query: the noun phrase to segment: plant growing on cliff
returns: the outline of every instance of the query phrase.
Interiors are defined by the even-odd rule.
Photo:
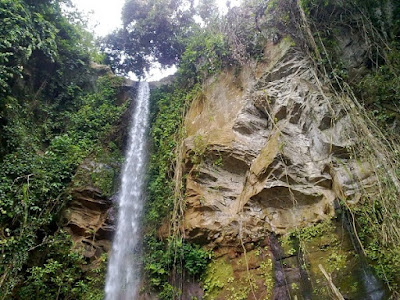
[[[398,196],[400,188],[398,169],[399,169],[398,129],[396,125],[398,121],[396,102],[398,98],[399,74],[398,69],[399,45],[397,39],[399,32],[399,16],[391,13],[400,11],[400,4],[396,1],[324,1],[301,1],[301,7],[307,13],[302,17],[305,30],[304,35],[309,47],[313,50],[311,58],[315,59],[321,73],[320,74],[326,81],[339,100],[339,105],[348,112],[354,126],[354,132],[360,139],[360,143],[347,150],[352,158],[368,162],[376,179],[376,190],[360,188],[362,195],[361,200],[355,205],[349,203],[343,198],[343,208],[352,224],[354,236],[358,241],[363,253],[373,265],[377,273],[396,293],[399,285],[399,255],[398,248],[400,243],[399,224],[398,216],[400,209]],[[340,55],[334,47],[331,22],[337,15],[357,33],[366,45],[366,71],[359,80],[352,81],[335,71],[335,66],[340,65]],[[313,38],[310,32],[315,33]]]
[[[186,99],[186,92],[177,89],[172,92],[172,87],[164,87],[163,90],[155,90],[151,96],[152,106],[154,107],[152,116],[153,122],[151,126],[152,149],[154,149],[151,154],[148,171],[149,182],[148,189],[148,200],[146,204],[146,222],[151,224],[154,229],[161,224],[162,220],[172,208],[173,202],[173,192],[174,184],[172,181],[173,175],[174,153],[176,145],[176,134],[182,121],[182,116]]]
[[[171,299],[181,292],[175,286],[180,277],[187,276],[198,278],[203,272],[209,261],[210,253],[193,244],[184,241],[180,236],[171,235],[165,241],[157,239],[155,230],[172,217],[174,208],[174,196],[175,182],[173,181],[175,168],[177,144],[181,134],[183,117],[186,107],[198,93],[200,86],[196,85],[190,89],[166,87],[154,90],[151,96],[153,110],[151,130],[152,144],[152,153],[150,159],[148,175],[149,179],[148,192],[148,199],[146,204],[145,223],[147,230],[145,241],[145,267],[146,275],[151,287],[159,292],[159,296],[163,299]]]
[[[160,299],[170,299],[180,292],[170,284],[175,284],[174,279],[171,275],[173,270],[180,276],[188,276],[191,278],[198,278],[205,270],[211,257],[209,252],[202,249],[198,246],[186,242],[180,239],[170,238],[167,242],[158,240],[155,237],[149,236],[146,237],[146,247],[149,251],[145,257],[145,270],[151,287],[159,291]]]
[[[201,162],[203,158],[203,154],[204,155],[207,148],[207,143],[202,135],[196,135],[193,140],[194,147],[193,150],[193,155],[191,155],[191,162],[195,165],[199,165]]]
[[[68,112],[63,112],[65,129],[61,132],[57,132],[58,126],[48,120],[44,123],[34,118],[28,105],[17,111],[13,111],[13,119],[7,124],[5,132],[7,138],[11,138],[10,134],[18,131],[21,141],[15,149],[2,157],[0,168],[2,175],[0,179],[0,222],[2,230],[0,237],[0,244],[2,252],[0,267],[1,276],[0,285],[5,298],[18,286],[22,298],[35,295],[40,298],[43,292],[47,296],[52,295],[74,293],[83,289],[77,285],[84,274],[78,270],[84,263],[83,259],[72,251],[70,243],[63,244],[63,249],[61,253],[54,252],[56,259],[51,255],[44,261],[36,261],[33,259],[46,249],[56,246],[61,241],[51,236],[56,236],[58,218],[61,210],[70,197],[67,188],[78,165],[93,150],[100,147],[99,143],[111,130],[113,125],[125,109],[126,105],[119,106],[115,104],[120,79],[106,77],[99,80],[99,91],[81,95],[80,100],[81,105],[74,103]],[[39,130],[50,125],[56,125],[54,130]],[[28,135],[29,129],[35,127],[39,129]],[[47,290],[39,286],[48,286]]]
[[[102,280],[104,280],[105,268],[105,260],[103,259],[99,267],[91,271],[92,276],[85,276],[82,266],[88,264],[82,255],[71,251],[72,242],[69,236],[64,232],[60,231],[53,236],[48,238],[48,244],[41,245],[38,249],[46,254],[40,257],[43,261],[41,265],[34,266],[28,269],[26,278],[18,292],[19,299],[43,299],[53,295],[61,299],[85,299],[98,300],[103,299],[103,295]]]
[[[204,79],[221,71],[222,67],[230,65],[234,63],[231,59],[231,53],[228,42],[222,32],[213,30],[200,30],[189,39],[185,50],[179,63],[179,68],[178,70],[180,78],[185,80],[184,84],[191,86],[198,82],[202,82]]]
[[[57,53],[57,45],[55,41],[57,29],[52,22],[42,16],[44,11],[27,9],[25,1],[2,0],[0,3],[0,18],[2,21],[0,37],[0,62],[1,66],[0,73],[0,95],[3,96],[9,92],[15,77],[22,77],[25,64],[31,59],[35,51],[41,52],[46,57],[51,60],[54,60]],[[53,6],[52,8],[59,9]]]

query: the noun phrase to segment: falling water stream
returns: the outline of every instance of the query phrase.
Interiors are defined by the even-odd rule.
[[[144,177],[146,169],[147,157],[147,133],[149,125],[149,86],[147,82],[140,82],[135,107],[133,111],[129,134],[128,147],[126,152],[121,181],[120,193],[118,199],[118,203],[119,207],[118,212],[117,227],[108,268],[105,291],[106,295],[106,300],[131,300],[136,299],[141,278],[141,264],[139,259],[141,247],[140,222],[144,198]]]

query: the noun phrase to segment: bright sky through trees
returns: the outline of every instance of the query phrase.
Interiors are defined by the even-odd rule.
[[[78,9],[83,12],[89,15],[89,25],[90,29],[94,31],[97,36],[102,36],[106,35],[111,32],[122,24],[121,17],[121,13],[125,0],[73,0],[73,2]]]
[[[90,29],[94,29],[93,30],[97,36],[102,36],[106,35],[122,24],[121,21],[121,13],[125,0],[73,0],[73,2],[78,9],[83,12],[89,15],[89,23]],[[216,0],[222,14],[226,13],[226,0]],[[230,2],[231,7],[239,5],[240,0],[231,0]],[[197,0],[195,3],[199,1]]]
[[[82,12],[88,16],[88,21],[89,29],[94,32],[96,36],[104,36],[112,32],[113,30],[122,25],[121,13],[125,2],[125,0],[72,0],[75,6]],[[169,68],[166,70],[161,70],[156,67],[149,71],[151,73],[147,75],[147,80],[151,81],[158,80],[175,72],[176,68],[175,67]],[[221,13],[225,14],[227,10],[226,4],[226,0],[216,0],[216,2],[219,7]],[[239,5],[240,0],[230,0],[230,6],[233,7]],[[195,0],[195,5],[197,4],[199,0]]]

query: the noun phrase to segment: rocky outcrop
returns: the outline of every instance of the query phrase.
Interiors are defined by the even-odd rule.
[[[310,236],[289,249],[285,249],[285,242],[279,237],[286,236],[291,232],[317,224],[314,228],[326,223],[334,216],[340,199],[355,204],[361,197],[359,189],[360,183],[366,190],[374,185],[375,179],[370,165],[353,159],[353,147],[358,141],[350,117],[342,107],[338,98],[326,88],[317,75],[312,63],[302,51],[293,45],[289,38],[284,38],[278,43],[269,43],[265,49],[264,62],[254,66],[245,66],[237,77],[231,72],[225,72],[209,80],[203,87],[203,95],[194,100],[186,116],[185,125],[187,136],[184,141],[186,180],[186,209],[184,214],[183,229],[187,239],[213,249],[219,254],[208,270],[204,281],[205,299],[288,299],[294,296],[298,299],[322,299],[330,294],[329,279],[324,277],[319,266],[326,268],[341,292],[350,299],[363,299],[371,294],[359,273],[368,274],[374,278],[370,271],[359,268],[362,264],[348,234],[335,223],[317,233],[310,229]],[[351,56],[354,46],[343,40],[343,52]],[[376,290],[383,298],[385,293],[382,286],[375,285]],[[265,273],[259,271],[268,265],[271,269]],[[229,275],[219,273],[219,269],[226,269]],[[262,256],[257,259],[252,259],[255,253]],[[240,289],[240,280],[244,280],[242,292]],[[265,278],[274,282],[269,285]],[[220,282],[219,288],[213,285]]]
[[[269,44],[266,49],[266,63],[259,66],[255,75],[248,70],[242,72],[239,85],[233,75],[224,74],[208,83],[204,90],[204,98],[192,104],[186,119],[187,137],[185,141],[186,151],[186,168],[191,170],[187,182],[187,206],[184,226],[187,236],[193,240],[216,245],[232,245],[237,243],[239,234],[247,242],[261,240],[269,232],[284,234],[295,228],[315,223],[333,216],[336,198],[356,196],[355,177],[361,177],[366,181],[373,180],[367,166],[352,161],[349,147],[356,142],[348,115],[335,105],[336,100],[320,83],[311,64],[301,51],[292,46],[286,38],[278,45]],[[201,163],[193,164],[192,156],[199,152],[197,148],[203,147]]]
[[[72,200],[64,212],[64,228],[71,236],[74,243],[74,247],[88,259],[93,262],[99,259],[101,255],[110,251],[112,235],[114,228],[112,201],[91,179],[91,175],[95,173],[101,174],[104,170],[111,167],[106,165],[97,163],[87,158],[77,171],[71,191]]]

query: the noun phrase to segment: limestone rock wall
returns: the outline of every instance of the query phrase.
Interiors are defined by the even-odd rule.
[[[192,104],[186,119],[187,137],[185,141],[186,151],[186,168],[189,174],[186,184],[187,192],[184,228],[188,238],[216,246],[235,245],[240,235],[246,242],[259,241],[268,232],[283,234],[295,228],[304,226],[332,217],[335,210],[335,201],[345,194],[350,198],[355,192],[355,176],[361,176],[368,180],[373,180],[368,172],[352,161],[348,148],[355,141],[348,116],[336,106],[334,97],[322,87],[311,64],[302,52],[294,47],[289,41],[284,39],[277,45],[269,44],[266,49],[266,63],[258,66],[255,73],[245,69],[238,79],[227,73],[210,80],[204,90],[204,98]],[[203,147],[201,163],[193,163],[193,154],[199,152],[198,147]]]
[[[216,255],[203,280],[204,299],[330,299],[332,291],[319,266],[324,267],[346,299],[387,299],[386,291],[362,261],[344,225],[347,221],[328,223],[336,214],[340,198],[355,203],[360,199],[359,184],[367,188],[374,185],[375,179],[369,164],[354,160],[350,149],[358,142],[350,118],[336,97],[321,81],[308,57],[286,37],[278,43],[269,43],[265,49],[264,62],[244,67],[238,76],[231,70],[208,80],[203,89],[203,95],[193,102],[186,116],[185,125],[187,135],[184,141],[186,184],[185,210],[183,228],[187,239],[213,249]],[[342,53],[355,54],[355,44],[342,43]],[[311,226],[301,239],[287,234]],[[359,63],[352,70],[361,69],[362,58],[358,58]]]

